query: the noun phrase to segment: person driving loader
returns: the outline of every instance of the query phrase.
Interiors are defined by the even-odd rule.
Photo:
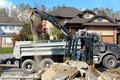
[[[83,53],[85,49],[85,41],[82,37],[80,41],[81,41],[81,47],[78,51],[77,49],[76,56],[77,59],[75,60],[80,60],[81,56],[81,53]],[[82,36],[86,36],[85,31],[86,30],[81,30],[80,35]]]

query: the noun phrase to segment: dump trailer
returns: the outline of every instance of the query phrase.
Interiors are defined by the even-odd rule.
[[[40,41],[34,44],[33,43],[32,41],[20,41],[16,42],[16,44],[14,48],[14,52],[13,53],[16,59],[19,63],[19,67],[21,67],[22,68],[24,72],[29,73],[35,72],[37,68],[35,67],[41,67],[39,68],[44,69],[48,67],[54,63],[52,62],[63,62],[63,57],[64,59],[65,50],[64,52],[65,48],[66,42],[61,40],[52,41],[48,40],[43,40],[45,41]]]

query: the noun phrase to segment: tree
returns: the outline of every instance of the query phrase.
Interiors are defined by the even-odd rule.
[[[2,14],[4,16],[8,16],[8,13],[6,8],[0,8],[0,14]]]
[[[20,32],[21,38],[22,36],[21,40],[28,40],[26,41],[30,40],[34,40],[33,39],[31,31],[30,24],[25,24],[24,23],[23,28]]]
[[[15,19],[18,19],[18,8],[15,6],[11,8],[11,17]]]
[[[47,33],[45,33],[44,38],[44,40],[49,40],[50,38],[49,34]]]
[[[112,14],[113,12],[113,10],[109,8],[95,8],[92,10],[96,13],[98,13],[98,11],[102,11],[102,14],[108,15],[108,16]]]
[[[32,41],[33,39],[31,32],[30,25],[29,24],[25,24],[24,23],[23,28],[19,33],[20,34],[14,33],[13,36],[13,43],[14,45],[16,41]]]
[[[97,13],[99,9],[99,7],[98,9],[97,7],[92,10],[96,13]]]
[[[105,12],[107,15],[111,15],[113,12],[113,10],[108,8],[107,9],[106,7]]]
[[[66,39],[66,37],[63,33],[59,32],[57,34],[57,39]]]
[[[26,5],[23,3],[21,3],[18,7],[21,12],[26,8]]]

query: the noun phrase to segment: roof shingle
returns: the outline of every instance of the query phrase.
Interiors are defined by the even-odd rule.
[[[52,12],[49,13],[54,16],[61,17],[72,18],[78,15],[79,14],[83,15],[82,14],[82,11],[79,10],[75,8],[71,7],[61,7],[57,9],[52,11]]]
[[[83,25],[85,25],[90,26],[88,25],[97,26],[116,26],[116,27],[120,26],[119,24],[107,22],[92,22],[88,23],[83,23]]]
[[[73,24],[81,24],[85,22],[86,22],[87,19],[83,19],[78,16],[77,16],[72,19],[66,22],[66,24],[70,24],[68,23]]]
[[[19,21],[13,18],[5,16],[0,15],[0,25],[21,25],[23,24]]]

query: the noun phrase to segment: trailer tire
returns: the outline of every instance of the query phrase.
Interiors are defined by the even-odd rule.
[[[41,61],[40,67],[42,70],[46,70],[53,65],[54,61],[52,59],[48,58],[44,59]]]
[[[6,59],[5,62],[5,64],[9,64],[8,65],[12,64],[12,59]]]
[[[29,59],[25,60],[22,64],[22,68],[23,72],[30,74],[30,73],[34,73],[36,70],[36,64],[33,60]]]
[[[19,60],[15,59],[13,62],[13,64],[18,65],[19,65]]]
[[[109,69],[115,68],[117,65],[117,60],[115,56],[111,55],[106,55],[108,56],[105,56],[102,62],[103,66]]]

